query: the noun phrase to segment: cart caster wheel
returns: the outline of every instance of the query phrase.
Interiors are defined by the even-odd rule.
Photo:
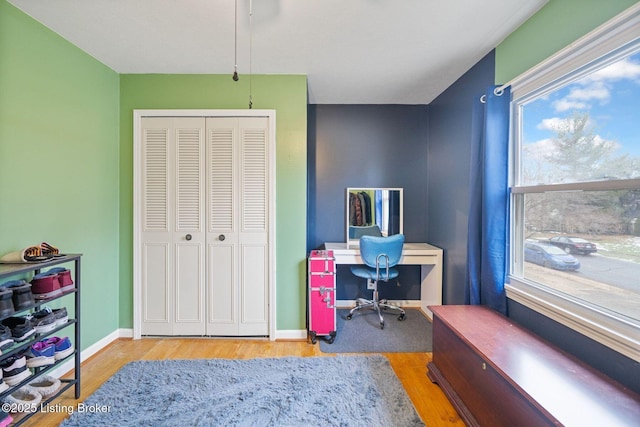
[[[399,321],[403,321],[405,318],[405,314],[403,313],[399,315],[398,320]]]
[[[330,336],[327,340],[328,343],[331,344],[333,343],[335,339],[336,333],[337,332],[334,331],[330,332]]]
[[[317,341],[316,333],[315,332],[311,332],[310,335],[311,339],[311,343],[315,345]]]
[[[351,320],[353,315],[352,314],[348,314],[346,317],[347,320]]]

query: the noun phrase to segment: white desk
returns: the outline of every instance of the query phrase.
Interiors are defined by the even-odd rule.
[[[420,309],[432,320],[432,312],[426,307],[430,305],[442,305],[442,282],[443,260],[443,250],[426,243],[405,243],[403,247],[403,252],[399,264],[404,265],[421,265],[421,288]],[[325,249],[333,251],[336,264],[362,264],[359,247],[356,245],[348,245],[344,243],[325,243]]]

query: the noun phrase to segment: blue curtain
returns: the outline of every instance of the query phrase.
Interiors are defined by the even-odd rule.
[[[506,297],[504,287],[506,275],[506,262],[508,250],[508,148],[509,132],[510,88],[506,88],[497,94],[494,91],[495,87],[490,87],[485,95],[475,100],[473,109],[470,172],[470,194],[468,230],[466,292],[465,303],[475,305],[482,304],[506,314]]]

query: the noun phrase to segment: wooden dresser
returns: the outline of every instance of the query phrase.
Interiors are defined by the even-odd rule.
[[[439,385],[468,426],[536,426],[559,425],[584,427],[589,426],[640,426],[640,396],[625,387],[514,323],[506,317],[483,306],[451,306],[429,306],[433,314],[433,360],[428,365],[428,377]]]

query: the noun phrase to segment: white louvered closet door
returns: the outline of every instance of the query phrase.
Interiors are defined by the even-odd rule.
[[[142,244],[142,335],[205,335],[205,265],[204,191],[205,185],[204,130],[205,120],[201,118],[142,118],[142,124],[142,234],[141,238]]]
[[[268,335],[268,175],[268,118],[206,118],[207,182],[207,335],[222,335],[239,336]]]
[[[268,170],[269,118],[194,118],[148,117],[142,119],[142,165],[141,276],[141,335],[216,335],[239,336],[268,335],[268,279],[269,275],[268,238]]]

